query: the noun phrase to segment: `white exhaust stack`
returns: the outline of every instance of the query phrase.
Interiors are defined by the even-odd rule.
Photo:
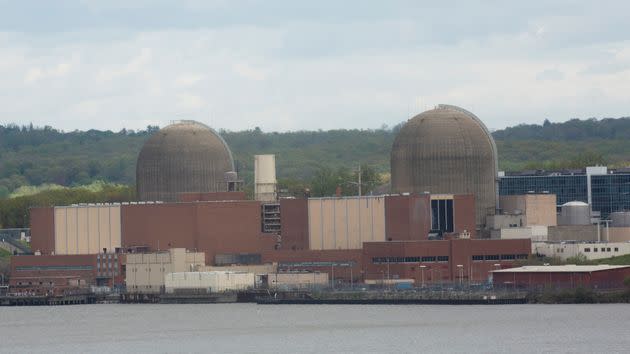
[[[277,201],[277,193],[276,189],[277,184],[275,162],[275,155],[271,154],[266,155],[254,155],[255,161],[255,179],[254,194],[255,200],[266,202],[273,202]]]

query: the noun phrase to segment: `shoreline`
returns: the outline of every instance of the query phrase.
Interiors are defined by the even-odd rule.
[[[121,303],[128,304],[208,304],[231,303],[253,303],[261,305],[435,305],[500,305],[523,304],[595,304],[630,303],[630,289],[619,289],[606,291],[582,288],[574,289],[545,289],[536,291],[496,292],[489,291],[480,293],[459,291],[453,292],[436,292],[406,291],[385,292],[381,291],[332,291],[318,292],[296,291],[254,291],[233,293],[185,294],[110,294],[105,296],[92,294],[73,294],[62,296],[0,296],[0,306],[44,306]]]

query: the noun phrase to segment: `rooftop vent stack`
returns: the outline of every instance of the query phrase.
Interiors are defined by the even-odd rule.
[[[266,202],[273,202],[277,200],[277,186],[275,162],[275,155],[271,154],[266,155],[255,155],[255,167],[254,165],[255,178],[254,195],[256,200]]]
[[[225,183],[226,181],[227,185],[227,188],[228,192],[232,192],[239,191],[241,188],[241,182],[243,182],[238,179],[238,175],[237,172],[233,171],[229,171],[224,174]]]

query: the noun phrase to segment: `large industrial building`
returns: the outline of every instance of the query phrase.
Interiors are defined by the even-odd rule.
[[[580,201],[589,205],[593,211],[606,220],[612,212],[626,211],[630,210],[630,170],[626,168],[622,169],[611,169],[601,166],[596,166],[575,170],[549,171],[540,171],[536,170],[506,173],[501,172],[499,176],[499,195],[520,195],[530,193],[543,193],[556,194],[558,205],[576,201]]]
[[[229,146],[211,129],[195,122],[181,122],[164,128],[149,139],[138,159],[138,203],[75,205],[31,209],[32,247],[37,256],[15,257],[15,273],[23,284],[40,272],[52,272],[72,285],[76,276],[82,276],[83,282],[98,285],[121,282],[124,273],[133,292],[146,293],[158,291],[169,273],[228,271],[235,265],[252,269],[271,269],[274,274],[325,274],[333,286],[340,282],[395,282],[404,280],[419,283],[487,281],[492,271],[513,267],[526,260],[539,243],[565,242],[570,235],[597,234],[595,241],[611,241],[630,233],[630,214],[612,214],[616,223],[602,226],[588,204],[595,196],[582,203],[572,200],[560,204],[552,192],[511,194],[497,195],[497,151],[492,137],[481,121],[471,113],[454,106],[440,105],[411,119],[401,130],[391,150],[392,194],[367,196],[293,199],[278,198],[274,155],[255,156],[254,201],[240,191]],[[184,259],[182,267],[168,266],[177,257]],[[64,261],[72,267],[64,274]]]
[[[424,112],[409,120],[402,128],[396,137],[391,152],[391,184],[393,193],[469,194],[474,195],[476,207],[475,209],[477,229],[482,230],[486,223],[486,216],[494,214],[496,209],[498,156],[494,139],[481,120],[471,113],[458,107],[447,105],[439,105],[435,109]]]
[[[265,212],[271,204],[250,200],[232,200],[227,192],[228,199],[222,200],[164,203],[129,203],[109,205],[80,205],[32,209],[32,248],[40,255],[74,255],[142,249],[157,250],[177,247],[204,251],[208,264],[239,263],[259,263],[263,252],[283,250],[302,251],[362,250],[364,242],[406,241],[453,238],[475,238],[474,203],[472,196],[444,195],[392,195],[337,198],[281,199],[273,205],[279,216],[269,219]],[[432,208],[436,201],[450,201],[444,208]],[[267,222],[278,223],[278,231],[268,228]],[[107,209],[107,217],[97,218]],[[234,193],[238,199],[241,193]]]
[[[279,214],[279,231],[265,232],[265,212],[270,204],[257,201],[223,200],[168,203],[136,203],[111,206],[120,213],[110,225],[96,224],[103,230],[120,228],[120,238],[104,247],[99,257],[111,257],[118,254],[127,254],[127,276],[139,253],[178,248],[204,253],[203,264],[216,265],[277,263],[279,271],[317,272],[330,274],[331,281],[358,282],[371,279],[396,279],[409,278],[417,282],[445,282],[464,279],[468,281],[484,281],[497,262],[503,267],[512,266],[517,260],[527,258],[531,249],[530,240],[475,240],[474,199],[470,196],[415,194],[340,198],[282,199],[274,206]],[[52,257],[63,262],[64,257],[77,257],[93,251],[85,247],[68,247],[68,229],[76,230],[71,236],[73,245],[90,244],[86,239],[94,234],[88,226],[95,211],[109,206],[99,205],[63,206],[63,214],[54,207],[33,209],[32,226],[32,247],[40,256],[29,256],[28,261],[37,268],[39,261]],[[416,267],[427,270],[426,277],[415,271]],[[448,213],[446,217],[435,217],[434,213]],[[435,226],[435,219],[444,221]],[[156,260],[155,264],[169,263]],[[157,266],[165,272],[167,267]],[[75,215],[70,220],[65,215]]]

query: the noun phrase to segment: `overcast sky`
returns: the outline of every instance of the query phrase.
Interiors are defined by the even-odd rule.
[[[65,130],[144,128],[147,124],[165,126],[172,120],[196,119],[218,129],[241,130],[257,126],[266,131],[275,131],[350,128],[378,128],[385,124],[392,126],[440,103],[455,104],[476,113],[492,130],[521,123],[541,123],[545,118],[559,122],[574,118],[630,116],[630,2],[626,1],[469,1],[285,1],[190,0],[184,1],[106,0],[0,1],[0,123],[48,125]]]

